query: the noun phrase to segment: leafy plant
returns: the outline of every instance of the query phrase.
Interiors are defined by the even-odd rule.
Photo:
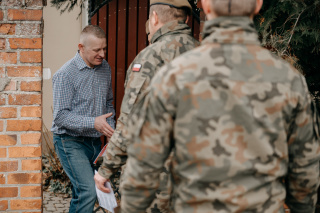
[[[320,29],[320,0],[269,0],[264,2],[263,8],[258,16],[256,16],[255,22],[261,37],[263,45],[291,63],[300,71],[305,75],[311,93],[312,93],[316,100],[319,100],[320,82]]]

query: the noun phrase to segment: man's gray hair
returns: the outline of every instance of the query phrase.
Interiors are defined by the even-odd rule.
[[[150,11],[149,14],[152,15],[154,10],[156,12],[159,18],[159,21],[164,24],[170,21],[178,20],[184,22],[186,21],[189,14],[189,8],[179,8],[170,7],[169,5],[165,5],[157,4],[158,5],[153,5],[150,7]]]
[[[213,11],[219,16],[248,16],[253,15],[256,7],[256,0],[211,0],[212,2]]]
[[[83,44],[88,35],[93,35],[98,38],[106,38],[106,35],[104,31],[101,27],[94,25],[89,25],[85,27],[82,31],[80,35],[80,43],[82,43]]]

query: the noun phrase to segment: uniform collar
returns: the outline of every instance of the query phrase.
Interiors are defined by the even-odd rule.
[[[253,21],[249,17],[241,16],[226,17],[219,17],[212,20],[206,21],[204,25],[203,35],[203,39],[202,44],[209,43],[227,43],[232,44],[230,43],[245,44],[251,44],[260,45],[257,32],[255,29]]]
[[[151,43],[155,43],[157,41],[162,37],[165,35],[171,34],[175,34],[180,33],[192,35],[192,33],[190,27],[186,24],[180,21],[174,20],[176,21],[172,21],[165,24],[159,29],[156,31],[151,40]]]

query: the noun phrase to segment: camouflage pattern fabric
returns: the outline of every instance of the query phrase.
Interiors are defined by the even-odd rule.
[[[128,132],[125,136],[130,139],[126,174],[121,185],[122,193],[121,208],[124,213],[141,213],[148,207],[159,184],[159,178],[163,165],[169,154],[173,149],[172,175],[174,180],[172,200],[175,213],[208,213],[253,212],[257,213],[284,212],[284,201],[293,212],[314,212],[319,181],[319,159],[320,154],[318,126],[315,124],[317,116],[311,107],[311,100],[304,77],[287,63],[260,46],[252,20],[247,17],[220,17],[205,23],[204,32],[204,39],[201,46],[177,58],[160,69],[152,81],[150,90],[144,102],[133,112],[128,124]]]
[[[198,46],[198,42],[192,36],[191,29],[187,24],[176,21],[172,21],[161,27],[153,36],[151,40],[151,44],[139,53],[128,68],[126,75],[125,88],[125,92],[121,107],[121,113],[117,122],[116,129],[107,146],[107,151],[102,164],[98,172],[102,176],[109,179],[111,175],[117,171],[126,163],[127,157],[127,149],[128,141],[123,137],[122,133],[132,109],[138,99],[145,96],[146,89],[150,84],[151,80],[155,74],[162,66],[181,54]],[[164,168],[162,187],[158,189],[158,196],[161,201],[160,203],[155,202],[148,211],[151,212],[165,212],[168,207],[168,200],[169,196],[167,191],[171,184],[171,183],[165,180],[169,179],[165,173],[169,173],[168,168]]]

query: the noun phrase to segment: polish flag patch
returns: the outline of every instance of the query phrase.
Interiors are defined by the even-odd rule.
[[[141,64],[134,64],[132,68],[132,71],[137,72],[139,72],[142,66]]]

